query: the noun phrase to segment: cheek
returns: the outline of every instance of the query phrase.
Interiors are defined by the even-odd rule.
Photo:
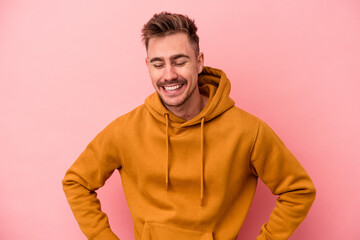
[[[196,69],[192,69],[194,70],[188,73],[188,80],[192,82],[192,84],[197,84],[198,75],[198,71],[197,73]]]
[[[150,71],[150,77],[153,85],[156,86],[156,84],[161,78],[161,73],[158,71]]]
[[[191,80],[193,79],[195,75],[194,74],[196,73],[193,68],[194,67],[188,67],[186,68],[180,69],[177,71],[178,75],[182,76],[184,78],[189,81],[193,81]]]

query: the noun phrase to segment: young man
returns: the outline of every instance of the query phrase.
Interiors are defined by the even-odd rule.
[[[120,239],[111,231],[106,214],[101,211],[95,190],[99,189],[117,168],[120,172],[124,190],[133,219],[136,240],[197,240],[201,239],[232,240],[236,238],[247,214],[255,192],[258,176],[269,188],[273,194],[278,195],[277,204],[270,216],[269,221],[261,227],[257,240],[274,239],[288,239],[305,217],[311,206],[315,196],[315,189],[311,180],[300,164],[271,129],[264,122],[234,106],[233,100],[229,98],[230,82],[221,70],[203,66],[204,56],[199,50],[199,40],[194,22],[183,15],[166,13],[155,14],[142,30],[147,52],[146,65],[156,92],[148,97],[143,105],[116,119],[95,137],[67,172],[63,181],[63,187],[70,205],[82,231],[89,239],[100,240]]]

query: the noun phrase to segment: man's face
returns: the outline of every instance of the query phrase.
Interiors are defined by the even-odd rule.
[[[184,33],[177,33],[168,36],[152,38],[149,41],[147,53],[148,55],[145,60],[147,65],[152,83],[156,91],[157,91],[165,106],[175,107],[183,105],[186,101],[192,101],[193,92],[198,91],[198,74],[202,71],[203,65],[203,54],[201,53],[196,57],[195,52],[188,39],[188,36]]]

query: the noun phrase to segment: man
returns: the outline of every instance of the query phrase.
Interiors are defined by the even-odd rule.
[[[116,119],[95,137],[67,172],[63,181],[63,187],[70,205],[82,231],[89,239],[100,240],[120,239],[111,231],[106,214],[100,210],[100,204],[95,192],[117,168],[120,172],[124,190],[133,219],[136,240],[196,240],[201,239],[232,240],[236,238],[247,214],[255,192],[258,176],[279,198],[268,222],[261,227],[257,240],[274,239],[287,239],[304,219],[315,197],[315,189],[310,178],[295,158],[271,129],[264,122],[234,106],[234,102],[229,97],[230,83],[225,74],[220,70],[204,66],[204,55],[199,50],[199,39],[196,33],[197,29],[193,21],[183,15],[166,13],[155,14],[142,30],[147,52],[146,65],[156,92],[148,97],[143,105]]]

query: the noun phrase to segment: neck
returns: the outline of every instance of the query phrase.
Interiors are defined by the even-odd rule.
[[[189,98],[185,103],[180,106],[175,106],[177,107],[171,106],[166,106],[168,110],[178,117],[179,117],[187,121],[193,118],[203,110],[203,109],[206,105],[208,98],[207,96],[201,95],[199,91],[198,90],[194,92],[191,97],[192,99]]]

